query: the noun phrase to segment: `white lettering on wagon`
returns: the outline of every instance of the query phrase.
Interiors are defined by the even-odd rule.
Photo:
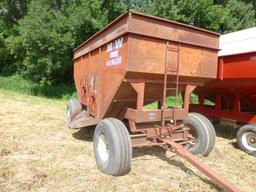
[[[114,58],[119,56],[119,54],[118,50],[116,50],[111,52],[110,53],[110,58]]]
[[[107,46],[107,52],[109,52],[109,59],[106,64],[108,66],[112,66],[119,65],[122,61],[121,55],[120,57],[119,55],[119,51],[118,51],[121,47],[122,49],[123,43],[123,37],[120,38],[115,40],[116,41],[110,42]]]
[[[120,48],[122,48],[123,44],[123,37],[120,38],[114,41],[109,43],[107,47],[107,52],[115,51],[116,50]]]
[[[107,66],[112,66],[119,65],[120,64],[122,59],[121,58],[120,56],[109,60],[108,62],[107,60]]]

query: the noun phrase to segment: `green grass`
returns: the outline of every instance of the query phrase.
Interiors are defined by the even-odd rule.
[[[13,76],[0,76],[0,90],[4,90],[8,92],[12,92],[21,93],[26,95],[39,96],[47,98],[58,99],[65,100],[65,101],[76,97],[75,87],[74,84],[67,84],[53,85],[43,86],[41,85],[25,79],[19,76],[15,75]],[[166,98],[166,105],[169,107],[173,107],[175,104],[175,96],[171,96]],[[158,109],[157,102],[152,102],[154,103],[149,104],[144,107],[146,109]],[[192,103],[197,104],[198,104],[198,97],[199,96],[192,94],[190,99]],[[180,93],[178,100],[178,107],[181,107],[183,103],[182,100],[181,95]],[[205,100],[206,104],[209,105],[215,105],[211,101]]]
[[[76,97],[76,93],[75,90],[74,85],[69,84],[67,85],[64,84],[47,86],[43,86],[33,82],[25,79],[19,76],[15,75],[16,76],[11,76],[7,77],[3,76],[0,76],[0,89],[10,91],[12,91],[28,95],[39,96],[49,98],[53,98],[67,100]]]
[[[171,97],[167,97],[165,101],[166,102],[166,106],[170,107],[174,107],[175,105],[175,96],[169,96]],[[143,107],[146,109],[157,109],[158,107],[158,106],[157,102],[154,102],[149,104]],[[177,105],[178,107],[182,107],[183,103],[181,94],[180,93],[177,101]],[[195,99],[194,100],[196,99],[195,96],[193,96],[192,94],[191,99]]]

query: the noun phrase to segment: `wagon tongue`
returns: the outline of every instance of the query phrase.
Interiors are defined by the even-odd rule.
[[[212,169],[206,165],[193,155],[181,145],[174,142],[170,141],[167,139],[160,139],[158,140],[164,143],[174,152],[178,155],[186,160],[212,180],[213,182],[225,191],[228,192],[240,192],[240,190],[235,186],[226,180]]]

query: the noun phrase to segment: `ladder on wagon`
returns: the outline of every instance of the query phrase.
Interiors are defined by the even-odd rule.
[[[175,93],[175,99],[174,108],[177,108],[178,106],[179,92],[179,65],[180,57],[179,59],[180,53],[180,44],[175,44],[175,46],[171,46],[169,42],[167,40],[166,47],[165,59],[164,76],[163,95],[161,107],[162,111],[162,116],[161,123],[163,127],[166,127],[166,115],[165,111],[168,107],[166,104],[166,100],[167,92],[170,91],[174,91]],[[169,87],[168,84],[168,76],[174,76],[174,86]],[[174,114],[174,109],[173,111],[172,117],[173,119],[173,125],[176,126],[176,122]],[[170,55],[175,57],[173,58],[168,58],[171,56]],[[171,85],[173,85],[172,82]]]

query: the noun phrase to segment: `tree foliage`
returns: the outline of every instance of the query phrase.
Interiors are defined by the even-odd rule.
[[[7,47],[6,42],[5,40],[9,37],[17,34],[17,29],[16,27],[18,23],[18,21],[26,15],[27,11],[27,6],[30,1],[28,0],[1,0],[0,3],[0,72],[5,66],[5,70],[8,72],[13,72],[17,69],[15,68],[14,67],[15,61],[14,57],[10,52]]]
[[[63,82],[72,76],[72,49],[100,29],[109,22],[108,17],[111,19],[112,15],[108,15],[109,13],[106,9],[102,10],[101,8],[102,4],[100,1],[89,0],[85,1],[52,1],[39,0],[37,1],[32,1],[28,7],[28,13],[23,19],[19,21],[18,32],[20,34],[9,37],[6,41],[10,51],[16,56],[16,62],[18,62],[18,70],[24,75],[37,82],[44,84]]]
[[[255,10],[252,3],[254,1],[245,3],[243,1],[235,0],[178,0],[167,0],[163,1],[155,0],[144,0],[144,5],[138,6],[131,6],[131,9],[133,9],[144,12],[154,15],[178,21],[192,25],[221,33],[225,33],[254,26],[256,21],[254,18],[255,16]],[[138,2],[135,0],[130,0],[130,4],[133,5],[132,1],[133,2]]]
[[[0,0],[0,71],[20,73],[26,77],[42,84],[54,84],[62,82],[70,81],[72,76],[72,49],[87,39],[126,10],[134,10],[178,21],[222,33],[225,33],[255,26],[255,1],[243,0]]]
[[[15,54],[20,62],[19,65],[19,71],[24,75],[35,81],[45,84],[50,84],[56,82],[61,82],[65,81],[68,75],[71,76],[72,56],[72,48],[78,43],[87,38],[106,24],[100,10],[100,6],[97,1],[87,1],[80,6],[75,3],[67,6],[65,2],[49,1],[40,0],[38,1],[32,1],[29,7],[28,13],[19,23],[18,29],[19,33],[17,36],[13,36],[7,39],[7,44],[10,49],[12,54]]]

